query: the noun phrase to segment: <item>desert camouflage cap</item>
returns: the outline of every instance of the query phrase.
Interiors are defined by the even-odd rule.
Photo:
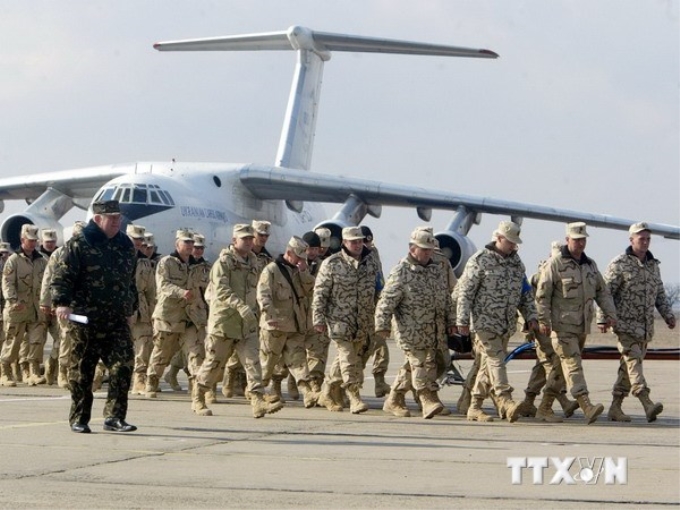
[[[23,239],[34,240],[38,240],[38,235],[39,229],[36,225],[29,224],[22,225],[20,237]]]
[[[7,242],[0,242],[0,253],[6,253],[10,252],[10,244]]]
[[[499,225],[494,234],[504,237],[512,243],[517,244],[523,243],[520,237],[521,229],[519,225],[511,221],[501,221]]]
[[[552,241],[551,246],[551,256],[555,256],[559,254],[563,245],[562,242],[558,241]]]
[[[43,229],[41,232],[41,238],[43,242],[48,241],[57,241],[57,234],[56,230],[52,229]]]
[[[120,206],[118,200],[111,200],[107,201],[100,201],[92,203],[92,209],[94,214],[120,214]]]
[[[415,229],[411,234],[409,244],[417,246],[423,249],[431,249],[433,250],[437,247],[435,243],[435,239],[432,233],[423,230]]]
[[[643,231],[647,231],[651,233],[651,230],[646,222],[638,222],[630,226],[629,230],[629,234],[632,235]]]
[[[323,227],[321,228],[317,228],[314,232],[319,236],[320,240],[320,245],[322,248],[326,248],[330,247],[330,241],[332,233],[328,228]]]
[[[578,239],[585,238],[589,237],[589,236],[586,230],[587,226],[585,222],[574,222],[566,225],[566,233],[568,238],[574,239]]]
[[[254,220],[252,223],[252,227],[255,233],[263,235],[270,235],[271,222],[267,221],[259,220]]]
[[[183,241],[194,241],[193,233],[188,229],[180,229],[176,231],[176,240]]]
[[[149,232],[145,232],[144,237],[144,245],[151,247],[155,246],[155,238],[153,233]]]
[[[202,235],[197,233],[194,233],[193,238],[194,236],[194,246],[197,247],[204,247],[205,245],[205,236]]]
[[[126,228],[126,234],[130,237],[134,239],[144,239],[145,229],[142,225],[128,224]]]
[[[414,231],[424,231],[429,233],[432,234],[434,233],[434,230],[432,226],[426,225],[422,225],[424,226],[419,226],[414,229]]]
[[[360,227],[345,227],[342,231],[342,239],[350,241],[351,240],[363,240],[364,236]]]
[[[254,237],[255,233],[253,226],[246,224],[236,224],[233,228],[233,238],[239,238]]]
[[[293,236],[289,241],[287,247],[290,250],[297,256],[306,260],[307,256],[306,249],[308,248],[308,244],[301,238],[297,236]]]

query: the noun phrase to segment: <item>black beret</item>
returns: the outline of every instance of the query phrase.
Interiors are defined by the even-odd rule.
[[[321,242],[320,238],[315,232],[311,231],[309,231],[304,234],[302,238],[307,244],[310,247],[319,247],[321,246]]]
[[[369,242],[373,240],[373,235],[371,230],[368,226],[362,225],[358,228],[360,228],[365,240]]]

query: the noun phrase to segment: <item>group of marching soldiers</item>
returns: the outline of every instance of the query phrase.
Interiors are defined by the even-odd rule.
[[[656,260],[648,250],[651,231],[644,222],[630,226],[630,247],[610,264],[603,278],[594,262],[585,255],[586,224],[568,223],[565,243],[554,243],[552,253],[530,280],[516,251],[521,242],[519,225],[504,220],[494,232],[490,243],[470,258],[458,282],[447,258],[440,252],[431,227],[417,227],[410,235],[407,254],[385,278],[371,230],[367,226],[343,228],[340,249],[331,254],[331,231],[323,227],[291,238],[282,254],[274,257],[266,248],[272,226],[267,220],[234,225],[232,240],[213,263],[204,260],[205,237],[188,229],[177,230],[174,251],[164,256],[157,255],[152,235],[140,225],[130,224],[125,231],[135,247],[137,307],[129,323],[135,350],[130,393],[156,399],[163,375],[175,392],[182,389],[176,378],[180,369],[187,373],[193,413],[202,416],[213,415],[209,405],[217,401],[218,382],[225,397],[244,395],[250,401],[255,419],[279,411],[284,405],[282,383],[286,380],[288,398],[301,399],[306,408],[320,407],[359,414],[369,409],[361,396],[366,365],[372,357],[376,397],[385,397],[383,411],[402,418],[411,415],[404,399],[411,391],[424,418],[451,413],[439,397],[440,382],[452,365],[447,339],[453,335],[474,336],[475,361],[458,402],[458,411],[473,421],[494,421],[481,407],[486,398],[493,400],[498,416],[512,422],[526,415],[549,423],[562,421],[551,409],[557,399],[568,418],[580,407],[587,423],[593,423],[605,407],[590,402],[580,357],[593,317],[595,301],[599,307],[598,325],[603,332],[612,327],[618,336],[621,359],[608,418],[615,421],[631,421],[620,405],[631,392],[641,400],[648,421],[654,421],[664,406],[651,400],[641,365],[653,333],[653,315],[656,308],[671,329],[676,321],[666,297]],[[1,243],[3,324],[0,358],[0,385],[14,386],[21,381],[33,385],[46,383],[69,387],[71,321],[54,316],[50,291],[57,232],[23,225],[19,250],[10,256],[7,243]],[[518,313],[536,344],[537,360],[523,401],[513,401],[504,360],[510,336],[516,332]],[[391,386],[384,381],[389,362],[388,337],[404,352],[404,360]],[[55,343],[42,371],[43,352],[48,330]],[[101,363],[92,386],[96,391],[106,373]],[[328,363],[330,341],[336,349],[335,359]],[[533,404],[543,388],[541,405]]]

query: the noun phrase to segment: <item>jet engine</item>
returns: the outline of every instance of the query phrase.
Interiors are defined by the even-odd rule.
[[[439,241],[440,249],[449,260],[456,276],[460,277],[468,260],[477,250],[470,238],[459,233],[451,231],[444,231],[435,234],[435,238]]]
[[[41,229],[52,229],[56,230],[60,245],[62,241],[62,227],[59,222],[49,217],[27,212],[23,212],[9,216],[5,219],[0,227],[0,235],[2,239],[9,243],[13,250],[18,250],[20,243],[20,239],[21,229],[24,224],[32,224],[37,226]]]
[[[342,231],[346,226],[352,226],[347,223],[345,223],[338,220],[327,220],[315,226],[315,230],[319,228],[326,228],[331,231],[330,246],[329,250],[331,253],[335,253],[339,251],[342,243]]]

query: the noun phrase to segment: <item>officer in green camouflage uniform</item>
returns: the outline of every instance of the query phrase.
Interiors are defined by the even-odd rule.
[[[455,332],[455,316],[449,291],[440,264],[431,259],[436,245],[434,236],[429,232],[417,229],[411,234],[408,256],[400,261],[390,274],[376,306],[375,321],[376,332],[383,337],[387,337],[392,329],[396,343],[403,350],[409,366],[410,380],[395,382],[383,409],[397,416],[408,416],[403,405],[403,394],[411,387],[416,391],[421,405],[423,418],[429,419],[442,411],[444,407],[437,396],[438,389],[436,356],[444,336]],[[444,322],[446,330],[439,325],[440,320]]]
[[[675,327],[675,317],[665,292],[659,269],[660,263],[649,250],[652,232],[646,222],[632,224],[629,230],[630,245],[625,252],[612,260],[605,271],[604,278],[616,307],[618,320],[614,328],[618,338],[618,349],[621,355],[617,378],[613,388],[613,401],[607,415],[611,421],[631,422],[630,416],[626,415],[621,408],[623,399],[631,393],[641,401],[648,422],[652,422],[663,410],[663,405],[652,401],[649,396],[650,391],[643,373],[643,363],[647,350],[648,343],[652,340],[654,332],[654,312],[656,308],[670,329]],[[598,315],[598,323],[605,321],[601,311]]]
[[[76,323],[72,324],[73,342],[69,372],[72,402],[69,419],[72,432],[88,433],[93,400],[92,385],[96,366],[101,359],[109,371],[108,393],[104,411],[104,430],[119,432],[135,431],[136,427],[127,423],[128,395],[134,362],[134,353],[129,322],[137,307],[137,292],[135,286],[135,268],[136,262],[134,246],[128,237],[120,231],[121,217],[118,200],[92,203],[93,217],[83,231],[69,240],[57,262],[51,282],[52,302],[58,318],[65,320],[73,313],[88,317],[88,324]]]
[[[584,413],[586,422],[591,425],[605,408],[600,404],[593,405],[589,399],[587,386],[582,365],[581,353],[590,330],[594,315],[593,305],[595,301],[603,311],[603,330],[616,324],[616,311],[610,294],[595,262],[584,254],[587,236],[586,225],[583,221],[567,224],[566,245],[561,249],[559,255],[552,257],[540,272],[536,295],[536,306],[538,314],[541,334],[549,335],[554,331],[552,338],[553,348],[559,357],[567,384],[567,388],[576,399]]]
[[[334,412],[342,410],[343,402],[339,391],[341,387],[345,389],[350,401],[350,411],[354,414],[365,412],[369,408],[361,399],[359,392],[363,378],[362,354],[367,350],[370,338],[368,333],[374,331],[374,316],[376,299],[382,282],[382,273],[376,259],[363,244],[363,235],[359,227],[347,227],[342,230],[343,242],[341,250],[323,261],[316,280],[313,299],[313,322],[316,332],[327,333],[336,346],[337,355],[331,367],[329,380],[325,383],[318,402]]]
[[[494,240],[470,258],[458,283],[457,324],[461,335],[470,335],[470,319],[474,325],[476,333],[475,348],[481,351],[481,365],[472,391],[473,401],[467,415],[469,421],[493,421],[482,409],[483,400],[492,391],[497,400],[500,414],[512,423],[518,419],[523,408],[522,404],[513,401],[504,360],[509,339],[516,330],[518,309],[533,331],[537,326],[533,291],[526,280],[525,267],[517,253],[517,247],[521,242],[519,225],[508,221],[502,221],[492,236]]]

